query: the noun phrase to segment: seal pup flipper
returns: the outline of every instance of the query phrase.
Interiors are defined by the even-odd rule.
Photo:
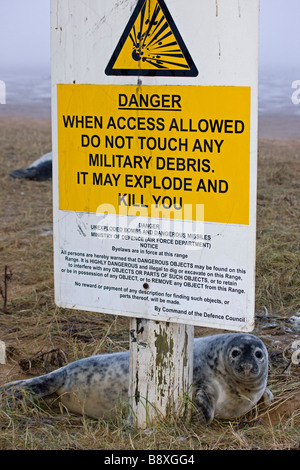
[[[274,396],[272,392],[270,391],[268,387],[267,386],[263,394],[262,398],[263,402],[267,405],[270,405],[274,400]]]
[[[22,389],[33,393],[36,397],[40,398],[54,394],[58,389],[62,387],[65,381],[67,373],[64,367],[44,375],[28,379],[20,380],[8,383],[1,387],[0,386],[0,391],[2,391],[9,395],[12,395],[17,398],[22,396]]]
[[[200,422],[204,424],[209,424],[213,421],[215,413],[215,398],[213,392],[208,390],[202,389],[197,389],[195,395],[195,402],[197,409],[197,416]]]

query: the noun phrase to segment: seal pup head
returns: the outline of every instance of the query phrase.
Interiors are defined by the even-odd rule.
[[[224,359],[226,368],[239,382],[251,384],[255,387],[255,384],[262,384],[262,380],[264,377],[267,381],[268,365],[268,354],[264,343],[258,338],[249,334],[235,334],[230,337],[228,342]]]

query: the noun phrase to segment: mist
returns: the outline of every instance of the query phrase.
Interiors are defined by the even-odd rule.
[[[50,0],[0,0],[0,75],[2,70],[13,69],[29,70],[30,69],[50,69]]]
[[[50,69],[50,0],[0,0],[0,73],[2,68],[17,68],[24,69],[41,67]],[[260,28],[259,51],[259,66],[264,67],[300,68],[300,37],[299,30],[300,0],[260,0]]]
[[[300,0],[260,0],[260,27],[259,50],[259,63],[260,67],[281,68],[293,68],[300,69],[300,37],[299,30],[300,4]]]

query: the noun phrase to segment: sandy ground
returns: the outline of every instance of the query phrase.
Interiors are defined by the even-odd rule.
[[[259,139],[284,140],[295,140],[300,139],[300,116],[288,116],[264,115],[259,117],[258,131],[258,135]]]

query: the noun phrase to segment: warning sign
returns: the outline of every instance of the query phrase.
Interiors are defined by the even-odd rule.
[[[105,73],[109,75],[154,75],[189,76],[194,77],[198,75],[198,71],[173,20],[165,4],[164,0],[139,0],[137,5],[106,68]]]
[[[131,86],[107,85],[58,85],[58,145],[59,167],[59,206],[61,210],[95,213],[104,212],[112,214],[134,215],[184,220],[200,220],[236,224],[249,224],[250,89],[246,87]],[[204,205],[204,213],[196,213],[196,205]],[[199,107],[194,106],[194,102],[201,103]]]
[[[255,270],[257,131],[258,0],[227,0],[223,2],[208,0],[136,0],[113,2],[94,0],[87,2],[52,0],[52,121],[55,302],[59,307],[168,322],[173,322],[238,331],[252,331],[254,324],[255,290]]]

